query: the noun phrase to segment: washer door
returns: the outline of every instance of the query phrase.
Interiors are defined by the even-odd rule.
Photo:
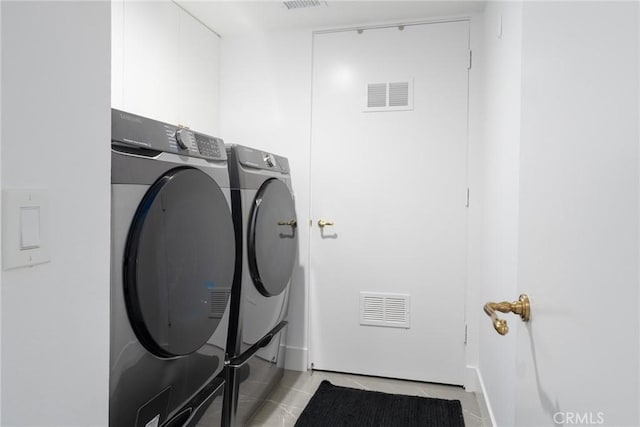
[[[296,215],[292,196],[288,188],[281,180],[275,179],[266,180],[258,191],[251,210],[248,227],[248,258],[250,273],[256,287],[261,294],[267,297],[278,295],[283,292],[289,282],[295,260],[297,242],[296,223]]]
[[[217,328],[227,305],[233,277],[235,254],[235,244],[232,220],[228,203],[222,191],[215,181],[199,169],[179,168],[167,172],[150,187],[138,208],[131,226],[125,250],[124,269],[124,292],[128,314],[133,328],[138,338],[148,351],[159,357],[175,357],[193,353],[204,345]]]

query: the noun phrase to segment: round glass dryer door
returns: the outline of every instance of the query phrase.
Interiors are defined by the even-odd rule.
[[[235,244],[232,219],[224,193],[213,179],[200,170],[192,168],[178,168],[167,172],[149,188],[137,210],[130,229],[125,252],[124,269],[124,291],[127,309],[132,326],[141,343],[152,353],[160,357],[175,357],[193,353],[203,346],[218,327],[229,298],[233,276],[235,256]]]
[[[248,257],[250,273],[256,287],[261,294],[268,297],[277,295],[283,292],[289,282],[294,265],[297,245],[296,216],[292,195],[288,188],[281,180],[275,179],[266,180],[258,191],[251,210],[248,227]]]

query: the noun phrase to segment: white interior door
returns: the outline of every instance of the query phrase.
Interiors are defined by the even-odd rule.
[[[638,314],[638,141],[638,93],[629,88],[638,88],[638,4],[633,2],[614,4],[603,2],[526,3],[523,8],[522,112],[520,160],[519,289],[532,297],[531,321],[518,328],[515,426],[561,425],[597,425],[618,426],[639,425],[638,411],[639,393]],[[562,67],[558,67],[557,58],[562,58]],[[511,316],[509,322],[520,322]]]
[[[312,200],[310,326],[311,364],[319,369],[456,384],[463,383],[465,327],[464,302],[466,275],[467,110],[469,51],[469,22],[455,22],[314,34],[312,130]],[[393,105],[366,112],[368,89],[370,101]],[[321,229],[316,222],[321,219],[335,223]],[[361,325],[362,314],[376,325]],[[363,305],[361,292],[373,292]],[[393,327],[379,326],[380,319]],[[409,84],[405,94],[403,83]],[[402,108],[406,100],[411,106]]]

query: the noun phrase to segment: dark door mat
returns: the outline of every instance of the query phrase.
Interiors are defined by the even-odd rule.
[[[374,427],[400,426],[405,427],[419,426],[448,427],[464,427],[462,408],[459,400],[450,400],[391,394],[336,386],[324,379],[296,422],[295,427],[336,427],[341,426],[355,427],[359,426]]]

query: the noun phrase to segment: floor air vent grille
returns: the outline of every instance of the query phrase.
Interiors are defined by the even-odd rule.
[[[367,292],[360,292],[360,325],[366,325],[405,328],[410,328],[410,295],[406,294],[398,294]]]

